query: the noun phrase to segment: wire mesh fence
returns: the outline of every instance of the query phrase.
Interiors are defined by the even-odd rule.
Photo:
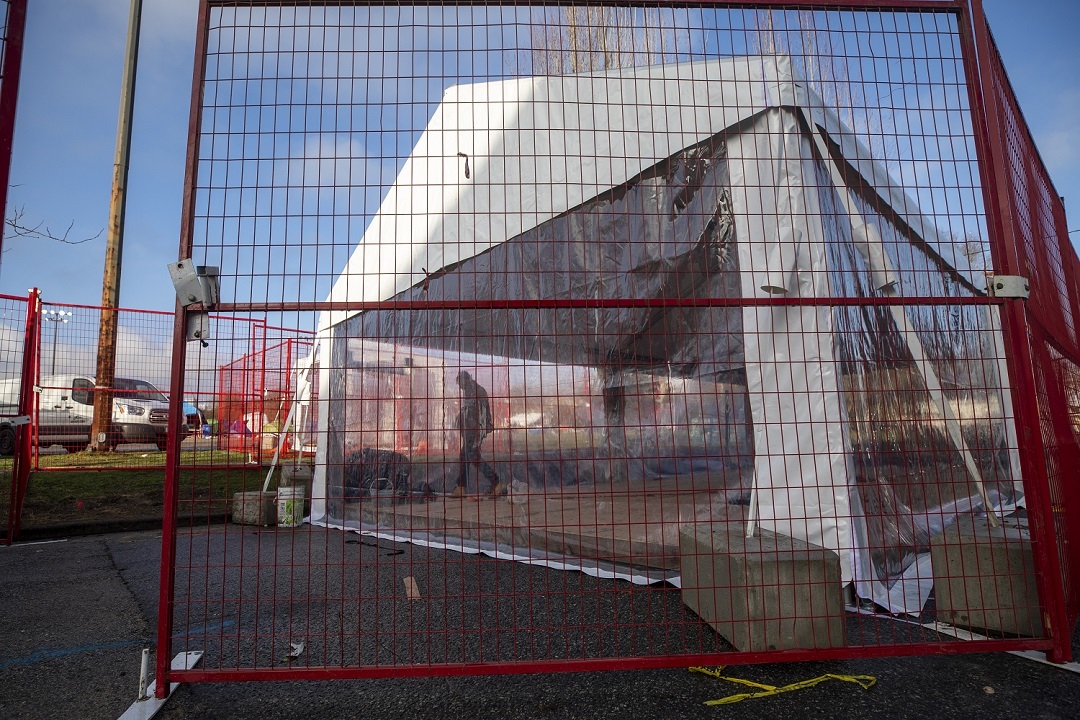
[[[312,340],[289,336],[267,337],[277,329],[252,324],[257,349],[219,367],[216,391],[218,434],[218,448],[257,457],[275,454],[290,457],[304,451],[313,452],[314,416],[310,411],[304,413],[299,405],[294,411],[299,370],[298,361],[311,355]]]
[[[1073,406],[1077,258],[1062,230],[1064,215],[1018,114],[977,2],[547,5],[202,2],[181,256],[217,269],[220,304],[184,307],[174,330],[170,428],[180,433],[180,397],[228,394],[228,448],[272,454],[284,472],[234,499],[233,525],[180,529],[210,510],[190,479],[194,460],[169,446],[157,677],[180,681],[505,672],[1035,648],[1064,659],[1075,614],[1076,488],[1063,471],[1077,447]],[[226,363],[208,360],[247,323],[264,331],[263,345]],[[170,672],[167,658],[176,650],[204,651],[201,669]],[[188,343],[209,309],[237,325]],[[311,330],[311,339],[272,338],[272,324]],[[1014,274],[1029,279],[1031,301],[1009,291]],[[246,386],[254,366],[281,372]]]
[[[87,453],[93,416],[94,391],[101,386],[94,376],[101,308],[44,301],[40,313],[41,330],[37,344],[36,409],[34,424],[34,470],[128,469],[163,468],[168,438],[168,396],[171,366],[169,358],[173,325],[173,313],[132,309],[118,309],[117,361],[109,453]],[[188,384],[199,392],[183,396],[182,425],[177,436],[188,465],[258,464],[273,452],[282,411],[288,412],[293,362],[309,334],[291,329],[270,327],[265,322],[219,316],[211,319],[209,334],[216,340],[212,352],[203,353],[187,366]]]
[[[25,491],[25,474],[28,469],[29,454],[21,451],[21,442],[30,426],[21,419],[27,411],[28,398],[24,399],[25,393],[20,393],[20,382],[24,368],[31,359],[24,352],[27,335],[32,332],[32,324],[28,324],[28,307],[36,303],[36,294],[32,291],[28,298],[0,295],[0,390],[3,394],[0,398],[0,516],[5,523],[5,540],[9,545],[15,537],[19,521],[21,501]]]
[[[48,302],[43,302],[41,316],[42,323],[38,346],[37,407],[35,430],[35,470],[77,467],[88,462],[87,456],[56,459],[61,450],[72,456],[85,452],[90,444],[95,392],[100,387],[95,378],[100,308]],[[109,448],[124,452],[110,455],[106,466],[141,466],[154,463],[146,451],[153,452],[160,466],[164,457],[156,452],[164,449],[167,438],[167,400],[160,388],[168,388],[169,379],[168,350],[172,320],[171,313],[122,309],[118,311],[119,322],[113,419]]]
[[[26,0],[1,0],[0,5],[0,216],[7,220],[7,193],[9,185],[10,165],[14,132],[14,124],[22,58],[22,49],[26,17]],[[0,235],[0,248],[4,239]]]
[[[1010,308],[1017,317],[1010,319],[1012,374],[1018,378],[1025,412],[1024,425],[1038,426],[1043,448],[1031,447],[1024,476],[1046,479],[1035,486],[1033,522],[1047,525],[1045,549],[1048,567],[1045,576],[1054,580],[1045,591],[1061,599],[1046,605],[1050,625],[1061,628],[1072,628],[1080,615],[1080,484],[1067,471],[1080,457],[1080,397],[1077,393],[1080,346],[1076,333],[1076,318],[1080,316],[1080,261],[1070,239],[1063,201],[1052,182],[1025,123],[996,46],[988,31],[979,47],[984,77],[988,77],[986,131],[997,160],[989,185],[996,191],[991,217],[1000,223],[999,266],[1004,274],[1022,275],[1027,279],[1032,295],[1022,308]]]
[[[0,218],[6,219],[11,153],[25,22],[26,0],[3,0],[0,4]],[[27,300],[5,296],[0,299],[0,337],[0,383],[6,384],[17,375],[17,369],[22,359],[19,333],[25,320],[25,312],[20,316],[18,304]],[[10,544],[17,513],[20,490],[13,467],[6,466],[0,461],[0,505],[0,517],[7,520],[5,540]],[[19,416],[19,408],[6,402],[0,410],[0,455],[14,454],[16,443],[16,426],[11,418]],[[0,250],[3,244],[0,231]]]
[[[263,321],[214,316],[207,326],[215,341],[214,348],[186,365],[187,384],[200,390],[182,397],[180,430],[169,433],[170,348],[173,313],[118,308],[117,362],[107,452],[89,452],[96,392],[103,386],[95,376],[100,308],[43,301],[36,289],[26,298],[0,297],[0,462],[4,491],[0,506],[7,523],[7,540],[17,538],[21,529],[40,530],[72,523],[144,522],[160,516],[167,445],[173,439],[190,473],[193,492],[210,511],[201,522],[221,522],[226,518],[227,500],[233,492],[256,487],[267,466],[314,447],[301,430],[312,423],[313,412],[293,413],[304,422],[282,432],[281,426],[293,403],[295,363],[311,344],[310,333],[272,326]]]

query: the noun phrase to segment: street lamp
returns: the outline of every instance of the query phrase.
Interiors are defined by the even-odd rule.
[[[42,312],[43,320],[55,323],[53,337],[51,355],[51,366],[50,375],[55,375],[57,337],[60,323],[68,323],[72,317],[72,312],[60,310],[51,309]]]

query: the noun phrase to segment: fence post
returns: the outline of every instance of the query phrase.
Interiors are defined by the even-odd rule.
[[[21,367],[18,415],[31,415],[31,423],[17,427],[16,452],[13,460],[11,493],[9,509],[7,540],[8,544],[17,539],[21,524],[22,508],[26,493],[31,466],[30,457],[34,434],[33,429],[36,404],[35,382],[38,353],[37,349],[40,319],[40,292],[36,287],[29,291],[27,302],[27,312],[24,330],[24,348]]]
[[[243,356],[242,385],[241,383],[243,402],[240,417],[243,427],[246,428],[247,424],[244,415],[250,398],[255,393],[249,385],[253,386],[255,382],[253,353],[255,348],[255,323],[249,324],[248,352]],[[253,455],[253,439],[256,431],[252,427],[251,436],[241,433],[241,446],[246,454]],[[250,456],[249,460],[254,459]]]
[[[6,218],[6,202],[9,183],[14,130],[26,18],[27,6],[26,0],[9,0],[8,15],[2,62],[2,84],[0,84],[0,218]],[[0,233],[0,251],[2,251],[2,233]]]
[[[1045,447],[1040,420],[1029,323],[1024,299],[1005,299],[1000,307],[1009,385],[1012,394],[1025,496],[1027,503],[1038,591],[1042,605],[1044,629],[1054,645],[1046,655],[1051,661],[1064,662],[1072,656],[1060,561],[1047,482]],[[978,163],[981,173],[988,234],[994,270],[1005,275],[1025,274],[1012,218],[1004,151],[1000,144],[1003,132],[993,85],[992,44],[981,0],[970,0],[959,24],[970,99]]]
[[[258,413],[259,425],[257,436],[256,455],[261,463],[265,438],[264,432],[266,421],[266,358],[268,329],[265,320],[261,321],[262,333],[261,347],[258,352],[259,363],[258,372],[259,383],[258,390]]]
[[[31,439],[30,460],[32,471],[37,472],[40,468],[40,396],[37,392],[33,394],[30,419]],[[44,324],[44,313],[40,290],[38,296],[38,310],[35,316],[35,320],[38,330],[35,334],[33,346],[34,361],[32,375],[34,385],[41,387],[41,374],[40,363],[42,339],[43,335],[39,327]]]
[[[284,388],[282,395],[282,400],[279,404],[279,417],[287,417],[293,403],[292,376],[294,371],[293,355],[294,349],[292,337],[287,337],[285,345],[285,359],[283,364],[285,369]],[[286,431],[290,429],[285,427],[283,418],[279,431],[278,444],[284,453],[285,449]]]
[[[160,570],[155,683],[155,696],[160,699],[167,698],[170,692],[173,616],[174,602],[180,444],[178,437],[172,437],[167,446]],[[193,243],[193,223],[195,203],[195,190],[199,161],[199,128],[202,112],[203,87],[206,67],[209,8],[208,0],[201,0],[199,5],[196,35],[183,202],[178,259],[185,260],[190,257]],[[187,309],[178,300],[175,307],[169,401],[169,433],[178,433],[182,421],[187,349],[186,335]]]

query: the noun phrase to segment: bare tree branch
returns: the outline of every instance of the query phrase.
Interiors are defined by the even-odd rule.
[[[530,29],[529,48],[508,53],[506,59],[507,72],[513,77],[536,75],[558,75],[609,70],[663,62],[674,58],[678,47],[673,30],[664,28],[658,10],[596,6],[570,6],[543,8],[543,22]]]
[[[25,207],[16,207],[10,216],[5,218],[4,222],[13,237],[51,240],[69,245],[79,245],[99,238],[105,230],[99,230],[94,236],[76,239],[71,239],[71,234],[74,224],[73,220],[62,233],[54,232],[49,225],[45,225],[44,221],[31,225],[25,221]]]

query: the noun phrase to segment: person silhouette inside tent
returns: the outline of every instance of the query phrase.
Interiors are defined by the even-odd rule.
[[[481,460],[481,446],[484,438],[494,430],[493,420],[487,391],[464,370],[457,375],[457,383],[460,389],[460,406],[456,422],[461,441],[459,475],[453,495],[462,495],[467,494],[469,467],[475,468],[478,492],[480,483],[480,474],[483,473],[491,483],[490,488],[492,492],[498,493],[497,477],[492,467]]]

